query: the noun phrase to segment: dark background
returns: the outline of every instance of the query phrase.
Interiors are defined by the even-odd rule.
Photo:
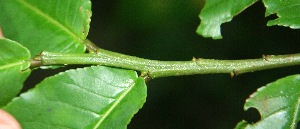
[[[225,59],[238,59],[259,58],[264,54],[287,54],[300,52],[299,42],[300,36],[300,31],[284,27],[266,27],[267,20],[276,18],[275,15],[265,18],[264,13],[265,9],[261,1],[258,2],[244,11],[230,22],[222,25],[223,40],[214,40],[197,35],[195,31],[200,22],[198,15],[205,1],[201,0],[96,0],[92,0],[92,9],[93,13],[90,32],[88,38],[102,48],[121,53],[144,58],[160,60],[191,60],[193,56],[202,58]],[[148,89],[148,94],[147,101],[143,107],[134,117],[128,127],[130,129],[225,129],[234,128],[237,123],[243,119],[252,122],[259,120],[259,114],[255,109],[251,109],[246,112],[243,109],[244,101],[258,88],[285,76],[299,73],[299,66],[274,69],[245,74],[232,78],[227,74],[196,75],[190,76],[161,78],[153,80],[147,83]],[[30,80],[35,80],[40,77],[39,70],[35,70],[32,74],[26,84],[34,85]],[[57,73],[55,70],[43,70],[43,75],[48,76]],[[68,68],[58,69],[60,70],[70,69]]]

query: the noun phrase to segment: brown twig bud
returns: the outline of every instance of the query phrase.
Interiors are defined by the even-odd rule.
[[[1,27],[0,28],[0,38],[4,38],[4,35],[3,35]]]

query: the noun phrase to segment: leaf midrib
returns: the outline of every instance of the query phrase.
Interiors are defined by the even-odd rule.
[[[136,81],[135,79],[130,85],[129,88],[124,91],[113,104],[108,110],[107,113],[106,111],[104,115],[103,113],[103,117],[99,120],[99,123],[98,121],[93,129],[97,129],[101,124],[110,114],[120,102],[122,100],[126,97],[126,96],[132,89],[135,85]]]
[[[30,10],[31,10],[36,13],[40,16],[46,19],[51,23],[52,23],[60,28],[67,33],[76,40],[80,39],[82,43],[83,41],[83,39],[79,38],[81,37],[75,34],[75,33],[65,26],[56,20],[52,17],[48,15],[36,7],[27,2],[23,0],[18,0],[18,2],[22,5],[23,5],[29,9]]]
[[[21,65],[22,65],[27,62],[23,60],[23,61],[12,63],[11,63],[7,65],[0,66],[0,70],[6,69],[14,67]]]
[[[295,112],[293,114],[292,122],[293,122],[290,127],[292,129],[296,127],[297,123],[297,119],[299,114],[297,113],[299,113],[300,103],[300,97],[297,97],[297,101],[295,106],[295,110],[294,108]]]

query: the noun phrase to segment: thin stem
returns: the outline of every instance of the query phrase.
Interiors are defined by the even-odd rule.
[[[85,45],[88,52],[91,53],[97,53],[99,49],[99,47],[97,46],[89,40],[87,38],[84,42]]]
[[[42,52],[35,60],[41,61],[41,65],[74,64],[82,64],[101,65],[117,67],[134,70],[141,71],[143,76],[148,76],[151,78],[155,78],[171,76],[191,75],[196,74],[228,73],[232,76],[244,73],[262,70],[281,67],[296,65],[300,65],[300,54],[282,55],[272,56],[274,55],[263,56],[263,58],[256,59],[236,60],[225,60],[203,59],[194,59],[190,61],[161,61],[145,59],[126,55],[113,52],[101,49],[97,49],[97,53],[79,54],[58,53]]]

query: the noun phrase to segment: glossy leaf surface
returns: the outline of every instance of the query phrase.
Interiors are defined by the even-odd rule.
[[[221,24],[227,22],[231,21],[234,16],[238,14],[246,8],[256,2],[258,0],[207,0],[204,7],[201,12],[199,16],[201,20],[201,22],[198,28],[197,29],[197,33],[205,37],[211,37],[214,39],[220,39],[222,38],[221,33],[221,27],[220,29]]]
[[[20,91],[22,89],[23,83],[30,73],[30,69],[29,68],[30,64],[29,62],[30,54],[28,50],[19,44],[13,41],[6,39],[0,39],[0,107],[1,107],[5,105],[15,97]]]
[[[83,128],[120,129],[125,128],[133,116],[142,106],[146,98],[146,86],[143,78],[138,78],[136,72],[129,70],[125,70],[100,66],[91,66],[93,67],[82,68],[75,70],[70,70],[48,78],[43,81],[39,84],[34,89],[22,94],[5,107],[3,108],[15,116],[23,128],[37,129],[44,128],[76,128],[80,129]]]
[[[264,0],[264,3],[267,9],[266,10],[266,16],[268,16],[272,14],[276,14],[278,17],[277,19],[269,21],[267,24],[268,26],[275,25],[287,26],[291,28],[298,29],[300,28],[300,1],[298,0]]]
[[[82,53],[85,51],[85,47],[83,43],[88,33],[91,14],[91,2],[88,0],[49,0],[45,1],[41,0],[0,0],[0,25],[3,30],[4,35],[8,38],[18,42],[29,49],[33,57],[42,51],[63,52],[73,52]]]
[[[298,121],[299,121],[300,97],[300,75],[293,75],[278,80],[269,84],[266,86],[259,89],[247,99],[244,108],[246,110],[250,108],[255,108],[259,111],[261,116],[261,120],[253,124],[248,124],[245,120],[239,123],[236,128],[239,129],[295,129]]]

